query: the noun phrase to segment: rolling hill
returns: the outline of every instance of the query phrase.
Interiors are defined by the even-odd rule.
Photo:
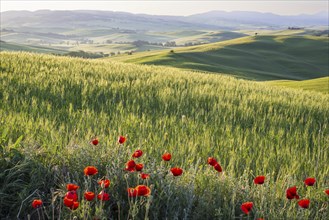
[[[284,80],[271,81],[267,83],[273,85],[288,87],[306,90],[312,90],[321,92],[329,94],[329,77],[320,77],[322,78],[318,78],[309,80],[298,81]]]
[[[39,10],[34,12],[26,11],[9,11],[1,12],[1,27],[0,34],[1,40],[10,43],[26,44],[33,46],[50,46],[56,48],[69,46],[72,51],[77,44],[83,44],[89,47],[91,43],[99,51],[99,45],[111,42],[119,44],[130,44],[134,41],[147,41],[151,43],[159,45],[169,41],[175,41],[177,45],[209,43],[238,38],[246,35],[242,30],[257,30],[261,31],[266,30],[281,30],[294,25],[301,26],[307,29],[311,28],[315,29],[314,33],[308,34],[323,35],[327,34],[327,15],[323,13],[311,15],[287,16],[254,12],[231,12],[215,11],[196,15],[186,16],[165,16],[141,14],[135,14],[123,12],[85,10],[66,11]],[[148,50],[148,47],[145,48],[141,47],[136,51]],[[105,47],[103,53],[110,50]],[[324,29],[319,32],[319,29]]]
[[[15,43],[11,43],[2,41],[0,43],[0,51],[18,51],[33,52],[37,53],[56,54],[62,54],[67,53],[67,51],[63,49],[59,49],[51,47],[42,46],[32,45],[28,45]]]
[[[34,12],[28,11],[11,11],[1,12],[1,28],[14,28],[21,31],[33,31],[43,29],[45,33],[50,32],[58,33],[80,28],[92,30],[102,28],[115,28],[134,30],[172,31],[175,30],[235,30],[243,28],[275,28],[292,26],[296,25],[305,27],[314,26],[328,26],[328,15],[326,11],[320,13],[309,15],[304,14],[293,16],[285,16],[268,13],[263,13],[252,11],[234,11],[230,12],[220,11],[212,11],[204,13],[187,16],[175,16],[135,14],[124,12],[86,10],[39,10]]]
[[[292,26],[314,26],[319,25],[324,26],[328,26],[328,12],[324,11],[314,14],[310,15],[306,14],[294,15],[279,15],[271,13],[254,12],[248,11],[233,11],[229,12],[223,11],[211,11],[207,12],[193,15],[187,17],[186,20],[190,22],[197,23],[205,23],[211,25],[231,26],[236,29],[247,28],[245,27],[270,28],[268,27],[274,28]]]
[[[130,64],[105,60],[90,60],[41,54],[10,52],[0,52],[0,195],[0,219],[38,219],[46,213],[45,219],[70,219],[73,215],[80,219],[165,219],[258,219],[297,219],[308,219],[323,220],[328,216],[328,197],[323,191],[328,188],[329,126],[329,95],[316,92],[274,87],[268,84],[239,79],[225,75],[200,73],[168,67]],[[62,204],[69,182],[79,185],[76,196],[81,205],[73,212]],[[142,150],[143,154],[140,158],[134,158],[135,162],[144,164],[143,172],[151,175],[147,180],[141,179],[138,172],[129,172],[124,169],[134,150]],[[286,199],[286,189],[297,185],[299,196],[311,199],[311,206],[306,210],[298,209],[297,200]],[[127,187],[135,187],[141,183],[150,186],[150,196],[140,197],[128,197]],[[96,198],[91,202],[86,201],[83,194],[86,190],[98,193],[105,190],[110,196],[110,201],[101,201]],[[241,209],[241,204],[248,201],[253,202],[254,206],[248,217]],[[215,157],[222,168],[222,173],[207,164],[208,157]],[[85,176],[83,171],[86,166],[95,166],[99,172],[93,176]],[[307,177],[316,177],[316,185],[306,188],[303,181]],[[43,200],[42,209],[32,209],[31,202],[38,198]],[[253,181],[256,175],[265,175],[264,185],[255,185]],[[173,166],[183,168],[182,176],[173,176],[170,171]],[[104,178],[110,179],[110,186],[105,189],[96,182]],[[172,153],[171,161],[162,161],[161,156],[166,152]],[[123,145],[117,142],[119,134],[128,138]],[[95,146],[89,143],[94,138],[98,138],[99,144]]]
[[[160,16],[103,11],[59,11],[41,10],[36,12],[14,11],[1,13],[0,84],[0,219],[182,219],[186,220],[243,219],[326,219],[329,215],[328,202],[329,114],[328,13],[309,15],[281,16],[268,13],[215,11],[189,16]],[[300,200],[293,200],[288,192],[294,185],[300,199],[309,198],[311,206],[301,209]],[[305,184],[309,177],[316,177],[316,185]],[[291,25],[305,25],[309,28],[286,29]],[[66,56],[68,52],[72,55],[96,59],[83,59]],[[248,204],[251,211],[247,213],[244,204]],[[170,155],[170,159],[164,159],[163,154]],[[255,182],[259,176],[264,182]],[[86,172],[91,167],[94,173]]]
[[[83,50],[87,52],[95,52],[109,53],[114,52],[141,51],[165,49],[170,47],[163,45],[166,42],[175,41],[177,45],[183,46],[187,44],[202,44],[227,40],[246,36],[244,33],[228,31],[189,31],[185,30],[164,32],[162,31],[157,32],[153,31],[134,31],[118,29],[108,29],[104,28],[96,29],[87,28],[83,29],[73,29],[59,34],[49,33],[43,33],[44,29],[40,28],[39,32],[23,32],[5,29],[1,30],[0,34],[2,41],[12,45],[0,45],[0,50],[12,50],[17,51],[18,47],[23,45],[22,51],[27,51],[30,46],[31,48],[30,52],[43,52],[43,50],[37,50],[32,48],[37,47],[43,47],[52,48],[55,50],[59,50],[74,51]],[[14,48],[14,44],[18,44]]]
[[[328,58],[328,52],[329,46],[327,37],[301,36],[282,35],[276,36],[267,35],[261,36],[251,36],[215,43],[183,48],[178,48],[171,51],[147,52],[137,53],[134,55],[125,55],[113,58],[113,59],[125,62],[144,64],[171,66],[180,68],[218,73],[218,72],[228,74],[247,79],[256,80],[280,80],[284,79],[293,80],[302,80],[311,79],[328,76],[329,69]]]

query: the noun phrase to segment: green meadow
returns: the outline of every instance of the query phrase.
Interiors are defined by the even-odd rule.
[[[268,83],[272,85],[274,85],[288,87],[299,89],[307,90],[311,90],[318,91],[324,93],[329,93],[329,77],[320,77],[322,78],[318,78],[309,80],[297,81],[285,80],[269,81]]]
[[[146,52],[137,53],[134,55],[124,55],[112,58],[116,60],[132,63],[169,66],[186,69],[229,74],[240,78],[263,81],[270,80],[302,80],[311,79],[328,76],[329,67],[328,64],[328,51],[329,47],[327,37],[304,36],[295,36],[290,33],[290,35],[263,35],[242,37],[230,40],[208,44],[162,51],[157,51],[152,53]]]
[[[91,60],[20,52],[0,52],[0,195],[1,219],[25,218],[40,219],[41,214],[46,219],[258,219],[327,219],[329,215],[328,197],[323,191],[329,187],[328,173],[329,147],[329,95],[323,93],[276,86],[269,83],[254,82],[230,76],[226,73],[244,78],[250,73],[251,78],[262,80],[273,79],[287,79],[298,80],[322,77],[328,68],[323,62],[326,42],[322,39],[285,37],[257,36],[219,43],[174,50],[174,52],[150,52],[151,56],[135,55],[117,57],[128,62],[146,63],[156,65],[142,65],[118,62],[113,59]],[[101,191],[96,181],[104,176],[112,182],[107,190],[111,200],[104,202],[87,202],[82,198],[86,186],[97,194]],[[137,148],[143,151],[143,156],[135,160],[144,164],[143,172],[151,175],[149,180],[141,180],[136,172],[131,173],[124,170],[126,163]],[[75,212],[63,206],[66,183],[75,183],[81,187],[78,191],[80,206]],[[296,200],[287,200],[286,188],[296,186],[300,197],[311,199],[309,210],[299,208]],[[151,189],[151,196],[131,198],[127,196],[127,187],[134,187],[140,184],[148,185]],[[224,170],[219,173],[207,164],[207,157],[215,157]],[[253,211],[248,216],[240,210],[242,202],[254,202]],[[98,167],[98,174],[91,178],[85,177],[83,171],[86,166]],[[288,76],[286,69],[272,64],[282,62],[297,69]],[[31,201],[38,198],[43,200],[43,208],[35,210],[31,206]],[[303,180],[308,177],[315,177],[317,182],[313,187],[305,187]],[[181,176],[174,177],[169,170],[177,166],[185,170]],[[264,185],[255,185],[252,180],[259,175],[265,175],[266,179]],[[166,152],[172,153],[172,161],[162,161],[161,155]],[[128,138],[125,144],[119,145],[116,140],[120,134]],[[314,50],[303,53],[305,43],[313,46]],[[90,145],[90,140],[97,136],[100,143],[96,146]],[[253,65],[259,65],[259,72],[249,72]],[[191,71],[186,69],[225,73],[219,74]],[[184,62],[186,56],[194,62]],[[164,67],[167,65],[183,68]]]
[[[20,51],[40,53],[53,54],[62,54],[66,53],[66,50],[43,46],[29,45],[14,43],[10,43],[1,41],[0,44],[0,51]]]

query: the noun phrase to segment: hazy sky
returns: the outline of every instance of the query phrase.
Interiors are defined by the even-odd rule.
[[[1,11],[16,10],[28,10],[33,11],[41,9],[64,10],[75,10],[82,9],[97,10],[120,11],[139,13],[163,15],[188,15],[205,12],[213,10],[236,11],[251,11],[270,12],[283,15],[294,15],[303,13],[310,14],[316,13],[322,11],[328,11],[328,0],[301,0],[297,1],[283,0],[279,0],[275,1],[267,0],[250,1],[246,0],[237,0],[223,1],[219,0],[215,1],[182,1],[152,0],[140,1],[136,0],[126,1],[113,0],[91,1],[86,0],[82,1],[75,0],[69,1],[44,0],[34,1],[23,0],[19,1],[9,0],[0,0],[1,4]]]

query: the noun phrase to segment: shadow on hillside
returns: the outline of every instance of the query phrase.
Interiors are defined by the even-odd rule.
[[[329,70],[328,63],[328,43],[324,40],[318,40],[302,37],[289,37],[285,39],[276,39],[278,36],[258,36],[253,38],[253,42],[246,43],[227,46],[221,48],[217,48],[204,52],[187,51],[170,53],[165,57],[161,59],[147,62],[143,62],[147,64],[164,65],[168,65],[181,68],[212,72],[227,73],[242,78],[260,81],[269,80],[278,80],[282,79],[297,80],[303,80],[317,78],[326,76]]]

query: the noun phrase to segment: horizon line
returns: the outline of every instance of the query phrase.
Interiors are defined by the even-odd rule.
[[[0,13],[9,12],[19,12],[23,11],[25,12],[29,12],[48,11],[99,11],[106,12],[125,13],[137,15],[145,15],[160,16],[181,17],[186,17],[200,14],[204,14],[212,12],[225,12],[229,13],[236,12],[250,12],[264,14],[269,14],[281,16],[291,16],[310,15],[314,15],[329,12],[329,9],[324,9],[317,12],[311,13],[301,13],[293,15],[281,14],[276,13],[272,12],[255,11],[249,10],[212,10],[204,12],[196,13],[188,15],[177,15],[159,14],[139,13],[126,11],[116,10],[112,10],[92,9],[55,9],[43,8],[45,9],[27,10],[8,10],[0,11]]]

